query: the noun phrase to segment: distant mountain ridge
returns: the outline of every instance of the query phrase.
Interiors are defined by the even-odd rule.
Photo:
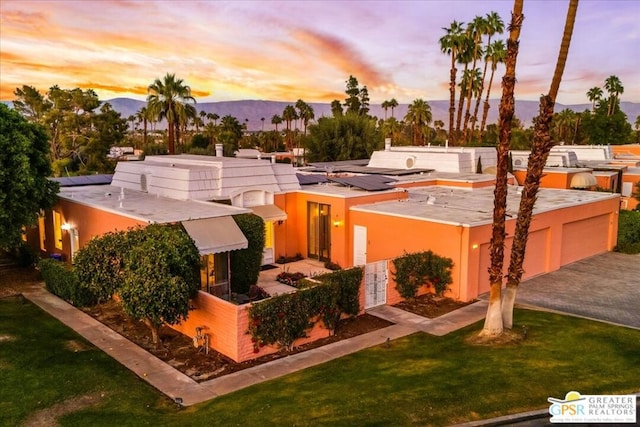
[[[270,130],[276,128],[271,123],[271,118],[275,115],[281,115],[285,107],[289,105],[295,105],[295,102],[256,100],[240,100],[236,101],[204,102],[195,104],[196,111],[217,114],[221,117],[228,115],[235,117],[241,124],[248,118],[247,127],[249,131]],[[147,102],[128,98],[115,98],[104,101],[110,103],[114,109],[120,113],[124,119],[136,114],[141,108],[145,106]],[[523,122],[526,127],[530,126],[533,118],[538,114],[539,106],[538,101],[516,101],[515,109],[516,116]],[[445,130],[448,126],[448,118],[449,100],[436,100],[428,101],[432,111],[433,120],[442,120],[445,124]],[[629,122],[633,124],[640,113],[640,103],[630,102],[621,102],[621,108],[627,116]],[[316,120],[322,116],[331,117],[330,103],[308,103],[313,107]],[[558,112],[567,108],[577,112],[591,109],[591,103],[566,105],[557,103],[554,110]],[[487,123],[493,123],[497,122],[499,99],[492,99],[488,116]],[[370,114],[379,118],[385,118],[385,112],[379,104],[370,104]],[[400,104],[392,113],[399,121],[406,115],[408,104]],[[389,108],[386,113],[386,117],[391,117],[391,111]],[[3,102],[11,106],[12,102]],[[284,122],[279,128],[284,129]],[[162,122],[158,128],[163,128]],[[265,119],[263,124],[261,118]]]
[[[247,128],[251,131],[263,130],[263,124],[261,118],[264,118],[264,131],[271,130],[275,128],[271,123],[271,118],[275,115],[281,115],[285,107],[289,105],[295,105],[295,102],[256,100],[241,100],[237,101],[205,102],[195,104],[196,111],[217,114],[221,117],[228,115],[235,117],[241,123],[248,119]],[[135,114],[142,107],[146,105],[146,101],[140,101],[128,98],[115,98],[106,101],[125,118]],[[516,101],[516,116],[527,126],[531,125],[533,117],[538,116],[539,106],[539,101]],[[427,101],[431,107],[433,120],[442,120],[448,127],[448,117],[449,101],[445,100]],[[632,124],[640,113],[640,103],[628,102],[621,102],[621,108],[627,115],[629,120]],[[330,103],[308,103],[314,110],[316,120],[323,116],[332,117]],[[567,105],[556,104],[555,111],[559,112],[566,108],[579,112],[591,109],[591,103]],[[487,123],[493,123],[497,122],[499,99],[490,100],[491,106],[488,116]],[[370,114],[379,118],[385,118],[385,112],[379,104],[370,104]],[[399,121],[406,115],[408,104],[400,104],[392,113]],[[386,117],[391,117],[391,110],[387,109]],[[284,122],[279,128],[284,129]]]

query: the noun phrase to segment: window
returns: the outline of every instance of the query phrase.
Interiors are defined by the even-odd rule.
[[[63,249],[62,232],[62,218],[60,213],[56,211],[53,211],[53,220],[54,236],[55,248],[61,250]]]
[[[40,250],[44,252],[46,252],[45,230],[45,220],[44,216],[39,216],[38,221],[39,236],[39,240]]]

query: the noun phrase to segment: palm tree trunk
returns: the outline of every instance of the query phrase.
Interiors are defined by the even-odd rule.
[[[504,248],[506,234],[505,227],[507,199],[507,182],[508,158],[511,134],[511,124],[514,114],[515,102],[514,98],[516,61],[518,53],[520,29],[524,18],[522,12],[523,0],[515,0],[510,27],[510,36],[507,43],[506,71],[502,81],[503,91],[500,106],[499,129],[500,140],[499,138],[495,191],[494,189],[494,204],[492,234],[490,249],[491,265],[489,269],[490,291],[489,305],[483,329],[479,335],[484,336],[497,336],[503,332],[503,321],[501,313],[501,296],[503,280]]]
[[[486,73],[488,66],[489,60],[488,62],[485,57],[485,61],[479,90],[474,109],[474,113],[471,119],[471,130],[472,134],[475,133],[478,113],[481,100],[484,89],[484,85],[486,77]],[[487,43],[487,47],[490,45],[491,37],[489,35]]]
[[[483,110],[483,116],[480,128],[480,139],[481,141],[483,136],[488,115],[488,112],[490,108],[489,100],[492,84],[493,79],[494,77],[495,69],[492,64],[492,69],[486,96],[484,103]]]
[[[531,154],[528,162],[527,171],[518,214],[511,253],[511,258],[507,278],[507,289],[509,289],[509,300],[503,302],[503,322],[508,322],[505,327],[512,327],[513,307],[517,289],[524,271],[523,266],[532,214],[545,164],[549,153],[553,145],[549,130],[553,116],[555,102],[565,66],[572,35],[575,18],[577,12],[578,0],[570,0],[561,46],[549,93],[549,95],[542,96],[540,102],[540,113],[534,129],[534,137]]]
[[[465,96],[463,96],[462,88],[461,90],[458,104],[458,108],[456,122],[456,134],[458,135],[460,134],[462,118],[462,113],[464,105],[464,102]],[[465,72],[468,68],[465,64]]]
[[[455,144],[456,138],[455,139],[454,127],[455,105],[455,85],[457,70],[455,66],[455,52],[452,51],[452,61],[450,73],[450,96],[449,119],[449,133],[448,137],[451,144]]]
[[[170,155],[176,154],[175,153],[175,137],[174,130],[175,130],[173,122],[169,122],[168,125],[168,150]]]

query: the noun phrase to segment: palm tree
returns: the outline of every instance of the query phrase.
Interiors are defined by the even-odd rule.
[[[307,128],[309,121],[314,119],[315,117],[314,111],[312,107],[301,99],[296,102],[296,107],[298,110],[298,116],[302,121],[304,128],[304,134],[306,137]]]
[[[143,145],[147,145],[147,137],[148,123],[150,120],[150,110],[146,107],[141,107],[141,108],[136,114],[138,118],[138,120],[142,122],[143,124]]]
[[[282,123],[283,121],[282,117],[276,114],[277,115],[273,115],[271,119],[271,123],[275,125],[275,130],[277,134],[278,131],[278,125]]]
[[[464,64],[463,72],[463,76],[467,74],[469,66],[473,59],[473,53],[475,45],[473,38],[469,32],[465,32],[463,36],[462,46],[457,59],[459,64]],[[467,93],[461,93],[458,103],[458,108],[456,122],[456,141],[460,135],[462,120],[462,114],[464,105],[464,101]]]
[[[471,132],[468,131],[468,124],[470,115],[469,110],[470,110],[471,98],[477,96],[480,90],[481,85],[482,75],[480,68],[476,68],[474,69],[469,69],[467,73],[463,78],[467,79],[466,80],[467,106],[465,116],[465,120],[463,128],[463,135],[462,139],[463,143],[467,143],[471,138]]]
[[[215,127],[216,125],[217,127],[217,121],[220,117],[218,114],[214,113],[207,113],[207,118],[208,120],[213,122]]]
[[[624,88],[619,78],[616,75],[612,75],[605,80],[605,89],[610,95],[609,100],[609,104],[607,116],[611,116],[615,111],[618,104],[618,96],[624,92]]]
[[[516,63],[518,52],[520,31],[524,17],[522,12],[524,0],[515,0],[511,21],[509,26],[510,34],[507,42],[508,50],[506,58],[506,70],[502,82],[502,95],[500,107],[499,127],[500,131],[499,142],[497,149],[496,182],[494,192],[494,203],[492,233],[490,244],[490,259],[489,278],[490,284],[489,303],[483,329],[480,335],[487,336],[494,336],[502,334],[503,330],[501,307],[501,300],[503,280],[504,251],[506,232],[507,180],[509,150],[511,134],[511,123],[514,116],[515,106],[514,96]]]
[[[596,112],[595,111],[595,106],[596,102],[601,100],[603,93],[602,89],[599,87],[592,87],[587,93],[588,100],[592,102],[592,113]]]
[[[292,145],[291,123],[299,118],[295,109],[292,105],[288,105],[283,112],[282,117],[285,122],[286,126],[287,149],[291,149],[293,144]]]
[[[468,26],[467,31],[473,43],[472,64],[471,69],[475,71],[478,58],[483,55],[482,40],[482,35],[487,32],[488,23],[482,16],[476,16],[472,22]],[[482,79],[482,75],[479,69],[477,69],[478,81],[474,91],[474,85],[471,86],[472,90],[468,91],[467,95],[466,104],[467,104],[466,109],[463,127],[463,140],[467,142],[467,128],[469,123],[472,94],[474,97],[480,88],[480,80]]]
[[[149,95],[147,96],[148,107],[152,115],[159,120],[166,119],[168,127],[168,144],[169,154],[175,154],[175,127],[179,123],[180,117],[184,116],[186,103],[191,101],[195,103],[195,99],[191,95],[191,90],[189,86],[184,84],[183,79],[176,79],[175,74],[166,74],[163,79],[156,79],[148,88]]]
[[[382,102],[381,106],[383,109],[385,113],[385,121],[387,118],[387,111],[389,107],[390,109],[390,102],[387,100],[386,100]]]
[[[455,143],[454,128],[455,104],[456,76],[457,72],[456,65],[456,60],[461,48],[464,30],[464,23],[460,22],[460,23],[454,20],[451,24],[449,28],[443,28],[446,32],[445,36],[441,37],[439,40],[440,47],[442,52],[451,55],[450,84],[450,96],[449,119],[449,138]]]
[[[479,94],[477,96],[473,115],[471,119],[472,121],[472,132],[475,132],[475,129],[478,115],[480,102],[484,91],[484,86],[488,65],[490,61],[487,60],[492,38],[495,34],[502,34],[504,31],[504,24],[501,18],[497,12],[493,11],[491,13],[487,14],[485,19],[484,34],[488,36],[484,50],[485,54],[484,59],[484,66]]]
[[[412,125],[413,145],[415,146],[424,144],[423,135],[424,127],[431,123],[432,119],[432,114],[430,105],[425,101],[421,99],[416,99],[409,106],[406,114],[404,120]]]
[[[554,144],[549,134],[549,130],[552,119],[555,102],[565,66],[573,31],[578,4],[578,0],[570,0],[559,55],[548,95],[541,97],[540,112],[534,128],[534,138],[530,157],[528,161],[527,172],[523,189],[515,228],[505,291],[502,303],[502,316],[504,328],[512,328],[513,310],[517,288],[521,280],[529,228],[540,182],[549,152]]]
[[[264,132],[264,126],[265,118],[263,117],[260,119],[262,124],[261,127],[262,125],[261,131]]]
[[[485,55],[485,61],[491,61],[491,73],[490,77],[483,109],[483,116],[480,128],[480,139],[482,139],[490,106],[489,100],[492,84],[495,72],[499,63],[504,63],[506,59],[507,51],[503,41],[498,39],[491,44]]]
[[[388,101],[388,105],[390,109],[391,107],[391,116],[394,117],[394,109],[399,105],[397,100],[394,98],[392,98],[392,99]]]
[[[640,143],[640,114],[638,117],[637,115],[634,125],[634,127],[636,131],[636,142],[639,143]],[[640,197],[640,194],[639,195]]]

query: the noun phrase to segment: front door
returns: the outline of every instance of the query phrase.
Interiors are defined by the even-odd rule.
[[[330,261],[330,220],[331,216],[330,209],[331,205],[313,202],[308,202],[308,257],[318,259],[322,261]]]
[[[387,273],[387,260],[366,264],[365,269],[365,309],[372,308],[386,303]]]
[[[367,235],[367,228],[363,226],[354,225],[353,251],[354,251],[353,258],[353,262],[354,266],[362,265],[366,265]]]

